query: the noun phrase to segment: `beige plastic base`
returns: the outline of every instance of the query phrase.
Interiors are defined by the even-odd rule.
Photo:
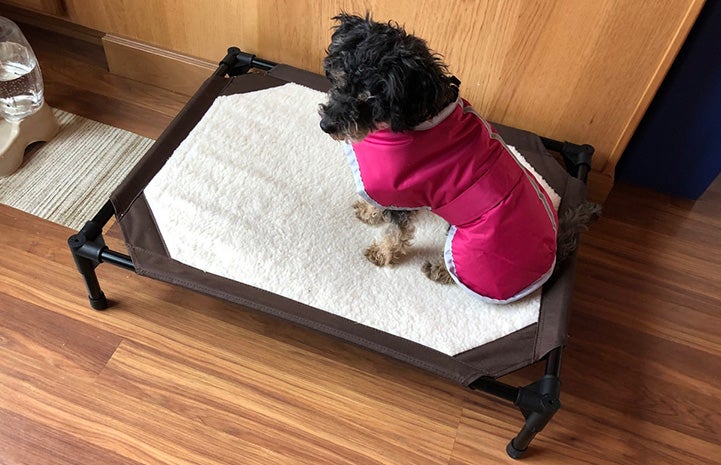
[[[26,147],[35,142],[51,140],[57,133],[59,126],[49,106],[44,103],[38,111],[18,122],[12,123],[0,118],[0,177],[9,176],[21,166]]]

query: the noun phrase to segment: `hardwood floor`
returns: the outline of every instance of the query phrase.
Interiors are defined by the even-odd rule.
[[[522,416],[509,405],[390,359],[243,308],[107,266],[97,268],[104,290],[115,303],[107,312],[91,311],[65,242],[71,230],[0,205],[0,465],[108,464],[492,464],[513,462],[505,455],[504,446],[520,427]],[[626,186],[616,186],[606,203],[604,217],[582,238],[568,345],[562,365],[562,409],[534,442],[524,461],[536,464],[721,464],[721,179],[696,203]],[[107,74],[98,46],[23,27],[41,62],[49,105],[155,138],[188,98]],[[540,367],[529,367],[505,379],[520,384],[537,378]],[[108,239],[121,248],[115,234]]]

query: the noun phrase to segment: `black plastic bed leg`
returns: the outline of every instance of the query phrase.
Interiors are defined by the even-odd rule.
[[[591,168],[591,161],[595,150],[593,146],[586,144],[581,146],[565,142],[561,151],[566,169],[571,175],[586,182],[588,174]]]
[[[90,240],[87,233],[93,233],[97,231],[97,225],[89,221],[82,230],[68,239],[68,244],[74,259],[77,269],[83,277],[88,291],[89,302],[92,308],[96,310],[105,310],[108,306],[108,301],[100,287],[95,270],[100,262],[99,258],[103,249],[106,248],[102,236],[98,232],[94,239]],[[98,258],[88,258],[88,256],[97,256]]]
[[[559,377],[560,367],[561,349],[559,348],[551,352],[547,359],[546,372],[543,378],[536,382],[519,390],[518,397],[514,403],[519,407],[525,418],[525,422],[519,434],[508,443],[506,450],[509,456],[515,459],[519,459],[523,456],[534,437],[542,430],[561,407],[559,398],[561,385]]]
[[[105,310],[108,306],[108,301],[100,287],[95,270],[100,263],[108,263],[128,270],[135,271],[135,267],[130,256],[111,250],[107,247],[102,234],[103,228],[115,213],[115,209],[111,201],[108,201],[94,217],[84,225],[78,233],[71,236],[68,240],[68,244],[77,268],[84,279],[88,292],[88,296],[91,307],[96,310]]]
[[[556,376],[546,375],[539,381],[522,389],[516,405],[520,407],[525,417],[525,423],[517,436],[510,441],[506,449],[509,456],[515,459],[521,458],[534,438],[548,423],[561,406],[559,399],[560,381]]]

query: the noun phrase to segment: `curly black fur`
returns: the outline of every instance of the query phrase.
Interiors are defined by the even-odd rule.
[[[321,129],[337,139],[360,140],[381,125],[388,126],[394,132],[406,131],[435,116],[458,96],[458,81],[450,75],[440,56],[429,49],[425,41],[410,34],[395,22],[382,23],[374,22],[368,13],[363,17],[342,13],[332,19],[337,21],[323,66],[331,85],[328,104],[321,105]]]
[[[566,211],[559,216],[559,230],[557,238],[557,262],[560,264],[573,254],[578,246],[579,233],[589,228],[587,227],[601,217],[602,211],[601,205],[587,201],[583,201],[577,206]]]

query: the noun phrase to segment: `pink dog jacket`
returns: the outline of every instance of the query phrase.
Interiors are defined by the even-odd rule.
[[[557,215],[547,194],[534,177],[519,163],[498,134],[473,109],[465,100],[460,98],[435,117],[410,131],[395,133],[387,129],[375,131],[359,142],[345,143],[345,151],[354,174],[359,194],[372,204],[383,208],[404,209],[428,208],[451,224],[444,253],[447,268],[459,285],[484,300],[496,303],[506,303],[522,298],[540,287],[550,276],[555,266]]]

